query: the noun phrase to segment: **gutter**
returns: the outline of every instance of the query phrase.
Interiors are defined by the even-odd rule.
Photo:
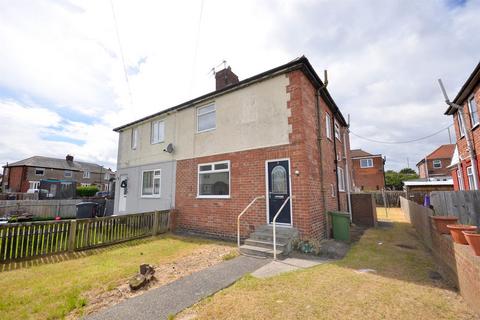
[[[324,214],[325,222],[325,234],[326,238],[329,238],[329,230],[328,215],[326,205],[326,196],[324,183],[323,160],[321,126],[321,116],[320,105],[319,101],[320,89],[315,92],[317,127],[317,144],[319,155],[319,162],[320,186],[322,201],[322,209]],[[325,87],[328,83],[328,80],[325,81]]]

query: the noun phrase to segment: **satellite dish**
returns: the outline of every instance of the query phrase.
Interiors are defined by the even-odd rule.
[[[169,143],[166,148],[167,149],[162,150],[168,153],[172,153],[174,151],[174,147],[172,143]]]

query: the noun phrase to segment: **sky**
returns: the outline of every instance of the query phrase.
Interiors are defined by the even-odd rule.
[[[372,0],[228,1],[222,0],[185,1],[101,0],[64,1],[56,0],[32,1],[0,1],[0,165],[37,155],[63,158],[70,153],[78,160],[93,162],[112,168],[116,167],[118,137],[113,128],[214,90],[214,77],[210,71],[225,60],[241,80],[305,55],[321,76],[326,68],[329,76],[328,89],[345,117],[350,114],[351,146],[387,156],[386,168],[398,170],[409,165],[414,168],[419,160],[440,145],[449,142],[448,131],[414,143],[400,144],[372,142],[359,137],[386,142],[408,141],[426,136],[452,125],[452,118],[443,115],[446,108],[437,83],[438,77],[443,79],[452,99],[480,60],[480,0]]]

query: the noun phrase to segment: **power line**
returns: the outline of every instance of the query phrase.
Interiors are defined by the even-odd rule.
[[[402,141],[383,141],[369,138],[358,135],[351,131],[349,132],[351,133],[358,138],[372,142],[384,144],[405,144],[419,141],[427,139],[436,135],[443,132],[444,131],[449,129],[454,124],[451,124],[446,127],[429,135],[414,139],[410,140]]]
[[[111,7],[114,24],[117,40],[120,52],[121,59],[123,67],[125,78],[131,105],[133,106],[133,98],[131,89],[128,76],[128,73],[125,61],[123,50],[119,33],[117,20],[114,7],[113,0],[110,0]]]

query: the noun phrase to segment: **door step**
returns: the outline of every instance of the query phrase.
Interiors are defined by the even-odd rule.
[[[245,244],[245,245],[240,246],[240,253],[252,256],[267,257],[273,257],[273,248],[267,248]],[[278,250],[277,248],[277,256],[279,256],[283,255],[283,250]]]
[[[263,257],[273,257],[273,227],[270,225],[264,225],[258,227],[250,236],[249,238],[245,240],[244,245],[240,246],[240,253],[247,255],[251,255]],[[276,245],[277,257],[286,256],[292,251],[292,244],[299,236],[298,230],[294,228],[278,227],[277,225],[276,232]]]

